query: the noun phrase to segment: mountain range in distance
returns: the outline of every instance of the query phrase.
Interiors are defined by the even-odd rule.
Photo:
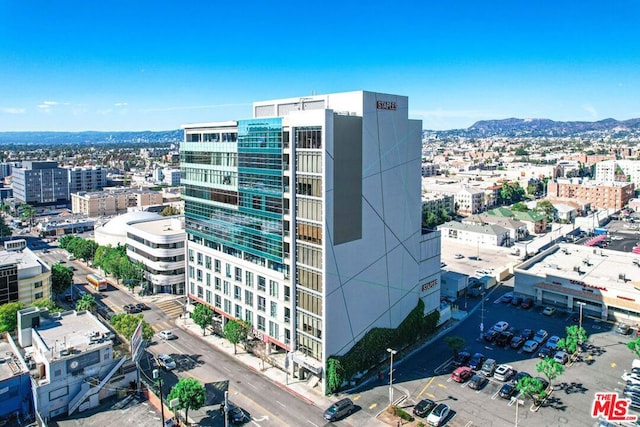
[[[509,137],[525,138],[530,137],[604,137],[624,138],[640,137],[640,118],[619,121],[611,118],[593,122],[579,121],[555,121],[548,119],[527,119],[510,118],[506,119],[478,121],[468,128],[436,131],[424,130],[423,134],[434,135],[438,138],[462,137],[468,138]],[[184,133],[182,129],[161,131],[123,131],[103,132],[99,131],[65,132],[30,131],[20,132],[0,132],[0,147],[10,144],[27,145],[94,145],[107,144],[111,145],[126,144],[134,144],[147,145],[156,143],[163,145],[182,142]]]

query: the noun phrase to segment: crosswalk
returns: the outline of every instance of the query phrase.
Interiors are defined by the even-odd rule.
[[[163,330],[170,330],[174,328],[176,326],[168,321],[156,321],[151,323],[150,324],[155,333]]]
[[[168,300],[155,303],[157,307],[170,317],[175,319],[180,316],[183,312],[183,306],[177,298],[172,300]]]

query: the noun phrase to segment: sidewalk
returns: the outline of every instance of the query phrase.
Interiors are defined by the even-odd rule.
[[[176,325],[196,337],[206,342],[212,347],[220,351],[223,351],[232,356],[249,368],[263,375],[268,378],[279,387],[320,408],[324,409],[329,406],[336,400],[325,396],[320,383],[312,387],[310,381],[294,378],[290,371],[288,376],[284,370],[262,361],[259,357],[247,352],[241,344],[236,345],[237,354],[234,355],[234,346],[226,339],[209,332],[204,336],[202,336],[202,330],[199,326],[195,324],[191,318],[181,318],[175,319]],[[271,357],[279,362],[281,366],[284,366],[285,354],[273,354]]]

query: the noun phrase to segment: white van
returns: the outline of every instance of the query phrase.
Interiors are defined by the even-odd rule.
[[[634,359],[632,362],[632,369],[636,368],[640,368],[640,359]]]
[[[71,254],[67,256],[67,260],[73,261],[74,259],[75,261],[75,256],[72,254]]]

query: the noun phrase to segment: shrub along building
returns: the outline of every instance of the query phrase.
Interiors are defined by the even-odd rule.
[[[408,119],[408,97],[361,91],[253,103],[253,119],[185,125],[185,137],[181,147],[181,165],[187,239],[187,294],[190,300],[211,306],[222,319],[237,318],[252,324],[251,335],[265,343],[268,351],[287,352],[294,375],[304,377],[312,375],[326,382],[325,367],[329,356],[343,356],[372,329],[395,329],[419,306],[419,318],[439,308],[440,232],[421,233],[421,121]]]

